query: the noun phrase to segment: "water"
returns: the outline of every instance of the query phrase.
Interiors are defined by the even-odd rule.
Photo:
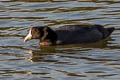
[[[120,26],[119,28],[120,22],[120,1],[118,0],[75,0],[39,0],[0,0],[0,80],[119,80],[120,78]],[[24,38],[27,33],[29,27],[33,25],[34,26],[39,26],[37,25],[45,26],[49,26],[53,28],[55,28],[62,25],[69,24],[78,24],[82,22],[85,23],[92,23],[101,24],[105,26],[106,27],[115,27],[116,29],[109,38],[103,41],[91,44],[83,45],[79,44],[75,45],[65,45],[57,46],[43,47],[38,45],[39,41],[35,40],[32,40],[26,43],[22,42]]]

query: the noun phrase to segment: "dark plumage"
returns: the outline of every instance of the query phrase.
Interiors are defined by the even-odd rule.
[[[114,31],[114,27],[106,28],[105,29],[102,25],[90,24],[88,25],[82,24],[80,25],[68,25],[62,26],[58,28],[57,27],[55,31],[54,32],[51,28],[42,26],[32,27],[30,28],[29,33],[25,38],[24,41],[26,42],[27,40],[34,39],[39,39],[40,41],[40,45],[52,45],[67,44],[74,44],[85,43],[89,43],[96,42],[102,40],[106,38]]]

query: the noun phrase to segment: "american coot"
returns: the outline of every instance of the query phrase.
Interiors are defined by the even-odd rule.
[[[55,29],[57,30],[53,30],[49,27],[42,26],[30,27],[28,35],[25,37],[24,42],[26,42],[28,40],[35,39],[39,39],[40,41],[40,45],[52,45],[67,44],[74,44],[87,43],[91,43],[96,42],[102,40],[106,38],[114,31],[114,27],[106,28],[105,29],[102,25],[92,24],[87,25],[83,24],[79,24],[81,25],[68,25],[62,26],[58,28]]]

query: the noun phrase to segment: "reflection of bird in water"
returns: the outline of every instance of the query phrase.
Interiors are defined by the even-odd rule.
[[[28,52],[28,56],[27,60],[29,60],[31,62],[54,62],[58,61],[54,59],[57,57],[56,55],[64,53],[69,53],[67,54],[71,53],[75,53],[73,54],[78,53],[80,53],[84,51],[88,51],[94,48],[112,48],[108,46],[107,45],[107,41],[101,41],[99,42],[90,44],[84,45],[79,44],[71,45],[58,46],[54,46],[48,47],[49,46],[45,47],[47,46],[43,47],[43,46],[39,48],[41,49],[37,50],[29,50]]]
[[[34,62],[43,61],[44,60],[41,54],[37,52],[32,52],[34,51],[30,50],[28,52],[29,57],[26,59],[29,60],[30,62]]]
[[[62,26],[58,28],[57,27],[55,31],[54,32],[51,28],[42,26],[30,27],[29,34],[25,37],[24,42],[26,42],[28,40],[35,39],[39,39],[40,41],[40,45],[54,45],[69,44],[74,44],[89,43],[97,42],[101,40],[106,39],[114,30],[114,28],[113,27],[107,28],[105,28],[101,25],[91,24],[87,25],[89,24],[81,24],[79,25],[68,25]]]
[[[29,60],[30,62],[34,62],[32,60],[33,53],[32,55],[32,50],[29,50],[28,53],[29,57],[26,59]]]
[[[56,62],[55,58],[56,58],[53,52],[53,56],[52,53],[50,53],[38,51],[29,50],[28,52],[28,56],[27,60],[29,60],[31,62]],[[51,55],[52,55],[52,56],[51,57]]]

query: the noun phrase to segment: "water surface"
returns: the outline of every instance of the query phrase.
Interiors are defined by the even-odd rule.
[[[0,79],[3,80],[119,80],[120,78],[120,26],[119,28],[120,22],[120,1],[118,0],[62,0],[1,0],[0,3]],[[81,23],[92,23],[101,24],[105,26],[106,27],[115,27],[116,29],[109,38],[103,41],[91,44],[81,45],[82,44],[72,45],[66,45],[46,47],[43,47],[39,45],[39,41],[35,40],[32,40],[26,43],[23,42],[23,39],[27,33],[29,27],[33,25],[34,26],[48,26],[54,28],[55,28],[62,25],[73,24],[78,24]]]

